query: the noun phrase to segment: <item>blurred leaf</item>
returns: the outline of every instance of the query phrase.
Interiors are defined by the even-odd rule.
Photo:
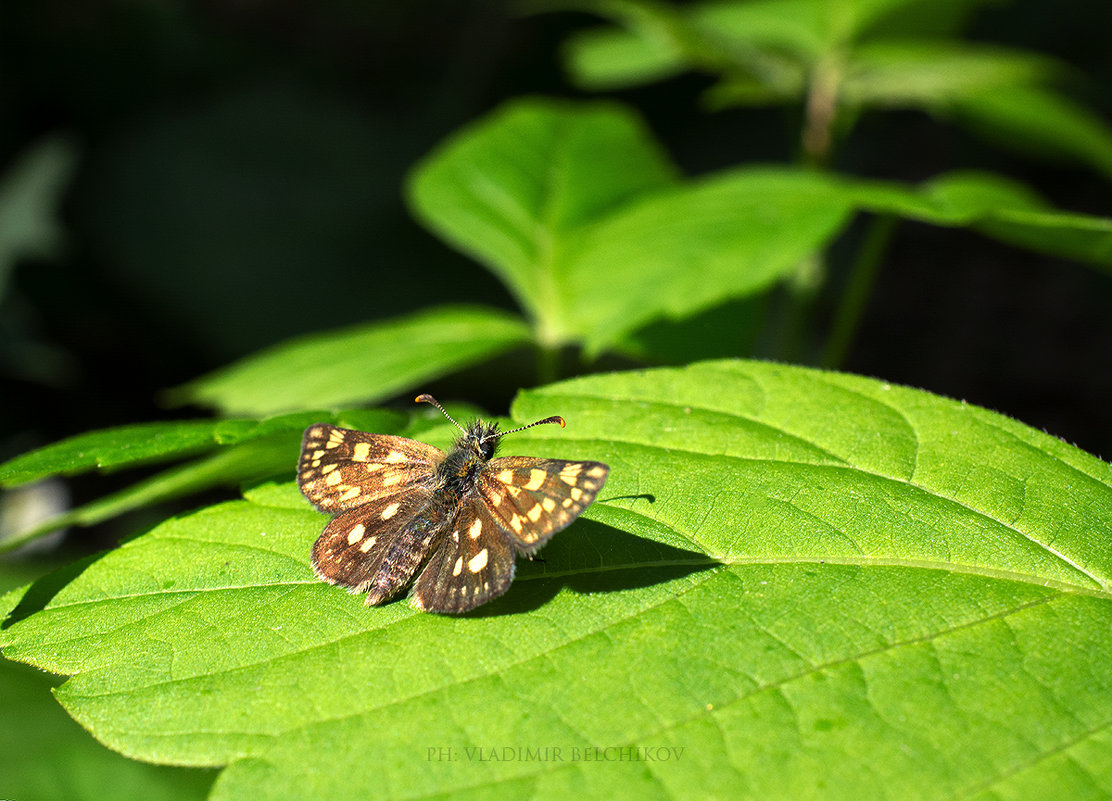
[[[29,592],[0,636],[7,656],[72,676],[56,693],[66,708],[104,743],[145,760],[225,766],[213,798],[419,797],[866,798],[979,796],[1096,798],[1112,789],[1107,730],[1112,708],[1112,467],[1052,437],[986,410],[877,381],[768,363],[710,362],[686,368],[593,376],[524,394],[514,406],[516,421],[558,411],[569,421],[565,431],[533,430],[510,439],[514,452],[607,460],[612,478],[586,519],[552,540],[541,563],[524,563],[511,591],[476,615],[454,618],[417,613],[404,602],[369,610],[355,597],[313,579],[306,554],[325,517],[288,503],[290,488],[173,519],[86,567],[71,583],[33,601]],[[444,445],[454,433],[445,425],[431,440]]]
[[[895,184],[860,182],[846,186],[863,208],[882,213],[891,213],[940,225],[960,225],[970,227],[984,234],[1023,248],[1080,261],[1101,267],[1107,272],[1112,266],[1112,219],[1053,210],[1029,189],[1016,182],[989,174],[955,173],[939,177],[917,190]]]
[[[724,80],[712,95],[739,99],[739,87],[745,86],[749,100],[791,99],[802,94],[815,65],[834,56],[853,58],[858,42],[871,36],[928,35],[951,31],[956,21],[985,0],[955,0],[947,3],[919,0],[740,0],[679,5],[631,0],[612,0],[586,6],[618,25],[587,30],[570,37],[565,50],[566,66],[579,86],[592,90],[617,88],[657,80],[691,69],[719,75]],[[918,24],[901,24],[908,19],[918,20]]]
[[[57,254],[63,240],[63,231],[57,219],[60,197],[71,176],[77,157],[75,144],[63,136],[50,136],[43,139],[9,165],[0,180],[0,298],[6,290],[9,273],[19,259],[29,257],[45,258]]]
[[[504,281],[537,326],[536,336],[546,344],[560,343],[568,337],[562,320],[568,313],[568,292],[577,290],[564,281],[558,270],[567,248],[585,226],[620,209],[639,196],[674,184],[674,171],[636,116],[609,103],[576,105],[552,101],[518,101],[457,133],[422,163],[411,177],[410,201],[419,219],[447,240],[482,263]]]
[[[660,193],[581,232],[562,271],[569,298],[567,328],[580,334],[589,353],[599,353],[641,326],[660,318],[679,319],[727,301],[753,294],[794,272],[803,261],[826,246],[848,221],[852,212],[851,202],[820,176],[797,170],[755,169],[729,170],[670,193]]]
[[[1061,68],[1049,58],[1019,51],[968,45],[956,42],[902,41],[887,40],[861,46],[852,53],[842,88],[845,100],[864,105],[929,106],[994,91],[1000,88],[1050,80]]]
[[[497,309],[445,306],[406,316],[299,338],[267,349],[174,390],[169,398],[176,403],[195,403],[214,407],[226,414],[264,415],[296,408],[338,407],[381,401],[430,380],[457,371],[530,341],[527,327],[515,316]]]
[[[1051,154],[1075,159],[1102,172],[1106,178],[1112,179],[1112,132],[1104,120],[1059,93],[1033,86],[998,87],[993,91],[956,99],[953,105],[943,111],[955,114],[963,123],[990,136],[993,141],[1011,149],[1045,158]]]
[[[708,179],[680,185],[665,179],[665,170],[633,115],[613,107],[575,109],[564,104],[530,102],[511,105],[455,138],[424,165],[414,178],[414,202],[428,224],[458,246],[477,256],[508,282],[538,321],[540,340],[550,343],[582,342],[595,354],[644,324],[663,316],[678,317],[767,287],[828,241],[846,220],[849,210],[838,194],[799,172],[727,171]]]

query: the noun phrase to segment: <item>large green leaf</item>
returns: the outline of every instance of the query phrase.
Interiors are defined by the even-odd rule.
[[[519,318],[499,310],[476,307],[440,307],[403,317],[307,336],[270,348],[192,382],[171,392],[171,400],[212,406],[226,414],[267,415],[292,409],[352,406],[380,401],[430,380],[454,372],[529,342],[529,330]]]
[[[545,547],[543,563],[523,563],[511,592],[469,617],[418,614],[403,602],[375,609],[312,578],[306,554],[324,519],[305,505],[292,485],[264,487],[248,497],[168,522],[86,567],[71,583],[22,594],[1,636],[5,655],[72,676],[57,692],[69,712],[108,745],[145,760],[227,766],[213,797],[538,798],[596,797],[691,798],[983,798],[1104,797],[1112,786],[1112,466],[1047,435],[983,409],[869,379],[766,363],[708,362],[686,368],[594,376],[527,392],[513,408],[516,421],[559,412],[569,421],[564,431],[534,430],[506,440],[514,452],[603,459],[613,468],[608,485],[586,517]],[[428,439],[444,446],[453,430],[441,426]]]

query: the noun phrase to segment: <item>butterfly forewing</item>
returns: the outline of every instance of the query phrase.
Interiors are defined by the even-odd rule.
[[[414,605],[425,611],[456,613],[467,611],[506,591],[513,579],[515,554],[512,541],[495,521],[489,509],[481,499],[475,498],[466,503],[415,583],[412,593]]]
[[[494,516],[506,532],[510,534],[518,550],[528,554],[533,553],[555,533],[569,525],[592,503],[608,476],[609,466],[598,462],[539,459],[527,457],[506,457],[490,460],[479,474],[478,484],[480,493]]]
[[[443,452],[427,444],[397,436],[374,434],[322,424],[314,424],[307,429],[303,439],[298,471],[300,488],[308,500],[321,511],[332,513],[353,509],[377,500],[403,495],[411,489],[432,480],[437,466],[444,458]]]

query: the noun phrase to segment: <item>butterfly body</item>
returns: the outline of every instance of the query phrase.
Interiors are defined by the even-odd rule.
[[[513,578],[515,553],[531,555],[558,531],[570,524],[594,499],[609,473],[604,463],[513,457],[494,458],[500,436],[495,423],[471,422],[448,454],[419,441],[316,424],[305,430],[299,467],[299,483],[303,493],[319,510],[335,514],[312,548],[312,565],[319,578],[367,595],[366,604],[377,605],[391,597],[416,576],[411,594],[416,606],[427,611],[454,613],[465,612],[505,592]],[[564,421],[550,417],[540,423]]]

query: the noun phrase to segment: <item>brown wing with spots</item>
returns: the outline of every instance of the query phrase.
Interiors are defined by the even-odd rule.
[[[313,546],[311,554],[312,566],[317,576],[330,583],[346,587],[353,593],[363,593],[372,586],[382,567],[384,559],[392,544],[410,528],[422,504],[421,493],[412,493],[407,497],[389,497],[375,500],[356,509],[345,511],[331,520]]]
[[[431,480],[444,454],[435,447],[407,438],[363,432],[320,423],[311,425],[304,434],[298,470],[299,485],[303,494],[319,510],[333,513],[356,508],[372,501],[397,495]]]
[[[517,549],[526,554],[532,554],[555,533],[570,525],[594,500],[607,478],[610,467],[600,462],[540,459],[525,457],[504,457],[487,462],[479,476],[479,489],[494,518],[511,537]]]
[[[513,580],[515,554],[511,539],[501,529],[484,503],[477,498],[463,507],[454,525],[450,528],[415,583],[411,594],[414,605],[421,610],[442,613],[463,613],[504,593]]]

